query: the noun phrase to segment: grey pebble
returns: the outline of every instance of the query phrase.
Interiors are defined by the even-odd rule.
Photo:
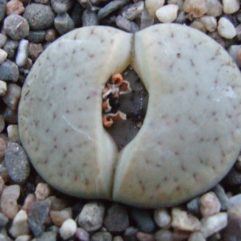
[[[30,165],[26,154],[24,150],[18,143],[10,142],[9,142],[7,146],[6,153],[5,151],[4,163],[8,171],[8,173],[11,179],[16,183],[21,183],[25,182],[29,175],[30,171]]]
[[[5,35],[1,33],[0,34],[0,48],[2,48],[5,44],[7,40],[7,39],[6,35]]]
[[[94,233],[91,238],[91,241],[112,241],[112,235],[108,232],[96,232],[98,233]]]
[[[102,19],[119,9],[129,2],[129,0],[114,0],[112,1],[111,1],[98,11],[98,18],[101,19]]]
[[[73,3],[73,0],[51,0],[51,5],[54,11],[58,14],[64,13],[68,11],[73,5],[74,1]]]
[[[8,84],[7,91],[7,92],[2,99],[3,99],[4,102],[10,109],[15,110],[17,109],[19,101],[21,94],[21,87],[18,86],[18,85],[11,83],[12,84]]]
[[[233,168],[228,174],[225,179],[224,181],[225,183],[226,184],[230,186],[236,186],[241,185],[241,173],[236,170]]]
[[[124,235],[124,240],[127,241],[136,241],[137,239],[136,240],[136,235],[138,231],[138,229],[133,227],[129,227],[125,230]]]
[[[45,222],[48,217],[50,206],[50,202],[46,201],[36,201],[32,206],[30,210],[29,215],[28,221],[31,232],[32,230],[33,235],[37,237],[43,234],[45,228],[44,225]]]
[[[15,53],[18,46],[18,41],[10,40],[8,40],[5,44],[3,49],[8,53],[8,57],[9,59],[13,59],[15,57]]]
[[[187,210],[193,214],[197,216],[200,215],[200,202],[199,198],[194,198],[196,199],[193,199],[186,204]]]
[[[45,40],[46,32],[47,31],[41,30],[39,31],[30,31],[29,34],[28,39],[30,42],[37,43],[41,43]]]
[[[7,224],[9,220],[4,214],[0,212],[0,233],[1,231]]]
[[[9,60],[6,60],[4,63],[0,64],[0,79],[3,80],[8,81],[17,82],[17,81],[19,77],[19,73],[18,66],[13,62]]]
[[[140,1],[138,2],[137,2],[133,4],[129,5],[123,9],[122,14],[123,17],[129,20],[133,20],[137,18],[142,12],[144,9],[144,1]]]
[[[6,6],[6,0],[0,0],[0,21],[4,18],[5,14]]]
[[[9,109],[11,108],[6,108],[3,113],[4,118],[5,122],[7,122],[9,124],[17,124],[17,111],[15,110]]]
[[[173,241],[173,233],[169,230],[162,229],[160,230],[159,231],[155,233],[155,237],[156,241]]]
[[[147,233],[153,232],[155,230],[156,226],[152,217],[151,213],[149,211],[141,209],[132,209],[131,212],[131,218],[133,219],[134,223],[140,231]]]
[[[57,233],[54,231],[48,231],[46,232],[45,232],[40,236],[36,238],[36,241],[56,241],[57,239]]]
[[[4,19],[4,23],[3,27],[6,33],[11,39],[15,40],[19,40],[28,36],[29,32],[29,25],[26,19],[23,17],[19,15],[15,14],[12,14],[10,15]]]
[[[54,19],[54,14],[50,6],[39,4],[32,3],[32,4],[27,5],[27,6],[25,9],[24,16],[28,21],[31,29],[36,30],[43,30],[48,28],[52,26]]]
[[[113,232],[121,232],[125,230],[129,225],[129,219],[127,210],[124,206],[117,204],[113,204],[108,210],[106,216],[104,220],[104,224],[108,231]]]
[[[97,16],[95,12],[88,9],[84,10],[84,11],[82,15],[82,26],[91,26],[98,25],[98,20]]]
[[[55,27],[60,34],[62,34],[66,33],[74,28],[74,23],[70,16],[68,15],[70,14],[64,13],[66,14],[62,14],[55,17],[54,22]]]
[[[228,206],[229,199],[222,186],[218,184],[218,186],[217,184],[213,190],[217,196],[221,204],[221,210],[227,210]]]
[[[116,21],[116,24],[119,28],[128,32],[137,32],[139,29],[138,25],[136,23],[129,20],[120,15],[118,16],[117,17],[115,21]]]
[[[141,14],[140,19],[140,29],[142,29],[146,28],[150,26],[154,23],[154,18],[150,16],[146,9],[144,9]]]

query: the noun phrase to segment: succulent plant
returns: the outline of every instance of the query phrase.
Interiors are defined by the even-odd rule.
[[[21,141],[36,169],[43,178],[56,188],[70,195],[87,198],[98,198],[114,200],[136,206],[151,208],[152,207],[169,206],[180,203],[211,188],[223,178],[230,169],[238,155],[241,145],[241,76],[239,70],[224,49],[214,41],[199,31],[184,26],[173,24],[162,24],[153,26],[132,35],[110,27],[87,27],[74,30],[57,40],[47,48],[34,65],[24,85],[19,108],[19,124]],[[142,128],[133,140],[119,154],[113,141],[102,126],[101,105],[101,93],[105,83],[112,74],[121,72],[129,65],[133,66],[149,92],[149,100],[147,112]]]

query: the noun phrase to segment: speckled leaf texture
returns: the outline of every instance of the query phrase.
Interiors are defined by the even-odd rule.
[[[19,126],[21,140],[35,168],[43,178],[56,188],[68,194],[80,197],[109,199],[136,206],[149,208],[174,205],[182,202],[211,188],[222,179],[234,163],[241,148],[241,76],[239,70],[224,49],[213,40],[197,30],[174,24],[158,24],[132,35],[109,27],[87,27],[75,30],[65,35],[48,47],[36,62],[29,75],[24,86],[19,109]],[[147,112],[142,128],[136,136],[119,154],[111,138],[102,127],[101,114],[101,90],[111,74],[122,71],[129,65],[133,66],[149,92],[149,100]]]

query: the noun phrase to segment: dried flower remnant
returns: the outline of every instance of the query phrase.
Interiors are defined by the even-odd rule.
[[[111,79],[106,84],[102,93],[102,99],[103,99],[102,103],[103,119],[102,117],[103,125],[105,128],[109,128],[116,122],[122,120],[126,120],[126,114],[120,111],[112,112],[114,109],[112,105],[111,107],[111,99],[116,99],[117,103],[119,100],[120,95],[124,95],[130,93],[131,91],[130,83],[126,80],[125,81],[121,73],[117,73],[112,75]]]

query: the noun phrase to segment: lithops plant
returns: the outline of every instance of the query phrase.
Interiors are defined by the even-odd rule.
[[[19,108],[19,126],[21,140],[34,166],[41,176],[56,188],[68,194],[80,197],[110,199],[132,205],[150,208],[178,204],[212,187],[223,178],[233,164],[239,152],[241,144],[241,74],[226,52],[215,41],[198,31],[184,26],[172,24],[154,25],[133,35],[108,27],[87,27],[75,30],[65,35],[48,47],[35,63],[24,85]],[[106,82],[112,74],[123,71],[128,65],[132,65],[140,77],[149,93],[149,103],[143,126],[136,136],[119,154],[113,141],[103,128],[101,120],[101,92]]]

